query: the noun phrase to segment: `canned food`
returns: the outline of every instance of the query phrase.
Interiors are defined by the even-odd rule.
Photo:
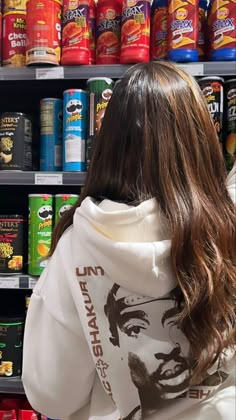
[[[0,115],[0,170],[32,170],[32,125],[30,117],[25,114],[19,113],[5,113]]]
[[[24,323],[24,319],[20,317],[15,318],[9,317],[0,317],[0,334],[1,338],[0,347],[0,377],[12,377],[20,375],[22,370],[22,357],[23,341]]]
[[[61,4],[52,0],[29,0],[27,3],[27,28],[26,32],[27,36],[26,41],[26,65],[37,64],[48,64],[59,65],[61,53]]]
[[[78,201],[79,196],[75,194],[58,194],[56,195],[55,196],[55,223],[57,223],[64,214],[65,213],[72,208],[74,204]]]
[[[29,247],[28,266],[28,270],[29,274],[37,276],[41,275],[42,272],[46,265],[47,261],[46,259],[50,250],[52,233],[53,227],[53,199],[52,195],[46,194],[29,194]]]
[[[113,80],[108,78],[90,78],[87,82],[87,87],[90,94],[90,130],[89,137],[87,143],[86,157],[87,159],[87,166],[90,163],[93,146],[95,135],[99,133],[101,127],[102,121],[104,117],[107,106],[113,92],[113,88],[114,84]]]
[[[41,100],[40,105],[40,171],[60,171],[62,168],[62,154],[61,150],[62,146],[62,134],[63,112],[63,101],[59,99],[51,98],[46,98]]]
[[[205,77],[200,79],[199,82],[202,92],[207,102],[209,111],[213,119],[215,128],[217,132],[221,144],[223,140],[222,134],[223,136],[222,128],[223,130],[223,102],[224,104],[223,95],[223,87],[224,79],[216,76],[214,77]]]
[[[88,123],[87,125],[88,111],[88,93],[85,91],[77,89],[72,89],[64,92],[63,97],[64,97],[63,112],[63,171],[85,171],[86,167],[85,149],[86,147],[87,133]]]
[[[227,117],[226,130],[225,153],[227,169],[231,170],[233,166],[236,161],[236,79],[230,79],[225,84],[226,107]]]
[[[9,12],[3,15],[3,54],[2,61],[4,66],[15,67],[20,67],[25,66],[26,39],[26,12],[15,11],[17,12]]]
[[[63,18],[62,41],[62,64],[64,65],[89,64],[89,0],[64,0],[63,5]]]
[[[27,0],[4,0],[3,3],[3,13],[6,13],[10,11],[26,11],[26,4]]]
[[[1,214],[0,219],[0,274],[12,274],[21,273],[23,268],[23,228],[24,220],[22,216],[17,215],[3,216]]]

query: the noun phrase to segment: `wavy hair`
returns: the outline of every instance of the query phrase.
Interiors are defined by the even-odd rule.
[[[200,383],[207,371],[224,349],[235,345],[236,269],[236,216],[235,207],[226,189],[226,171],[220,144],[206,104],[200,89],[195,79],[173,64],[165,62],[153,62],[133,66],[117,84],[108,106],[96,143],[86,182],[78,203],[61,220],[54,230],[51,252],[52,254],[60,237],[67,227],[73,223],[73,213],[87,195],[99,201],[105,198],[116,201],[135,204],[154,196],[168,221],[171,230],[172,242],[171,255],[172,267],[178,282],[182,301],[177,322],[190,344],[190,356],[193,363],[192,384]]]

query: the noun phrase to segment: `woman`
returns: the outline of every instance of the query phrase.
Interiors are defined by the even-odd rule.
[[[108,107],[96,144],[86,183],[77,205],[63,217],[54,232],[50,259],[33,293],[26,324],[24,348],[23,380],[27,396],[35,409],[53,418],[75,418],[79,420],[133,420],[150,418],[157,420],[185,420],[212,419],[235,420],[235,316],[236,276],[235,189],[235,167],[228,180],[228,192],[225,167],[216,132],[200,90],[195,80],[174,65],[166,63],[149,63],[133,66],[116,86]]]

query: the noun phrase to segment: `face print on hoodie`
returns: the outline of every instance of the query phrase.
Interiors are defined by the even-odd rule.
[[[140,401],[140,406],[130,413],[125,419],[136,419],[141,415],[150,413],[156,410],[160,405],[161,400],[166,399],[173,398],[186,390],[189,385],[189,366],[187,361],[188,349],[188,344],[183,334],[174,323],[178,311],[175,296],[157,299],[136,295],[122,296],[122,290],[118,285],[114,284],[107,298],[107,302],[104,309],[109,322],[110,330],[111,334],[110,341],[114,346],[119,346],[127,359],[131,378],[133,383],[138,390]],[[143,345],[148,340],[148,347]]]

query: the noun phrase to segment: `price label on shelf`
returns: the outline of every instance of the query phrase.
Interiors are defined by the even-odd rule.
[[[37,282],[37,279],[32,277],[29,277],[29,289],[33,289],[35,286]]]
[[[37,68],[36,71],[36,78],[37,80],[44,79],[42,80],[49,79],[64,79],[64,68],[62,67],[53,67],[51,68]]]
[[[0,277],[0,289],[18,289],[19,287],[19,277]]]
[[[63,183],[63,174],[50,174],[36,173],[35,176],[35,185],[62,185]]]
[[[204,74],[204,67],[203,63],[195,63],[193,64],[179,64],[178,67],[180,67],[180,68],[188,73],[193,76],[203,76]]]

